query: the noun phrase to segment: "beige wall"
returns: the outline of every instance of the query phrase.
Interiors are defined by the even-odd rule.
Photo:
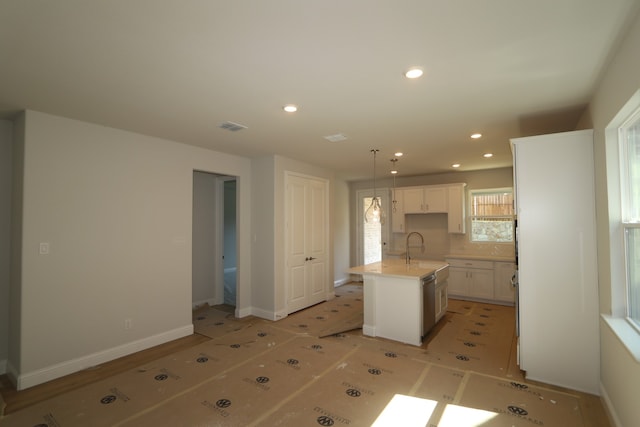
[[[19,124],[23,122],[24,167],[17,170],[24,182],[15,182],[15,196],[22,196],[22,235],[19,243],[12,247],[18,261],[12,284],[12,335],[8,370],[24,387],[191,333],[192,267],[191,263],[193,171],[200,170],[239,177],[239,306],[251,307],[250,239],[250,161],[246,159],[185,145],[27,110]],[[50,255],[39,255],[40,242],[50,243]],[[133,327],[126,331],[124,319],[132,319]]]
[[[615,197],[608,191],[607,176],[607,163],[616,162],[615,158],[606,158],[605,129],[617,113],[640,87],[640,16],[635,16],[629,32],[608,66],[590,104],[589,111],[581,121],[581,127],[593,126],[595,133],[596,204],[597,214],[599,281],[600,295],[600,312],[607,314],[612,312],[615,302],[612,298],[612,290],[619,286],[618,280],[612,281],[611,257],[610,222],[615,220],[617,208]],[[605,322],[601,322],[601,382],[602,394],[610,408],[618,426],[635,426],[640,418],[640,407],[637,400],[640,395],[640,362],[633,357]]]

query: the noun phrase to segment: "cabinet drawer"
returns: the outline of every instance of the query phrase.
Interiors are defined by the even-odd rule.
[[[462,259],[455,258],[451,258],[446,260],[450,267],[470,268],[483,269],[493,269],[494,265],[493,261],[480,260]]]

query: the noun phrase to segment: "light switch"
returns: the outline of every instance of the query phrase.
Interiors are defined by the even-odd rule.
[[[48,255],[50,251],[50,244],[47,242],[41,242],[39,248],[39,254],[42,255]]]

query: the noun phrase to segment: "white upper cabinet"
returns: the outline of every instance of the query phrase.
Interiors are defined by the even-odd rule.
[[[461,184],[454,184],[448,187],[448,233],[465,234],[465,183]]]
[[[465,183],[450,184],[396,188],[394,192],[395,208],[391,215],[391,227],[393,233],[406,233],[406,219],[405,214],[415,214],[448,213],[448,233],[465,234]]]
[[[424,186],[420,187],[407,187],[402,189],[404,200],[404,214],[423,213],[445,213],[448,211],[447,200],[448,200],[447,187],[443,186]]]

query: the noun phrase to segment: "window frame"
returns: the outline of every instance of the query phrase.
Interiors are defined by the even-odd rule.
[[[502,187],[498,188],[488,188],[468,189],[468,209],[469,215],[467,216],[469,228],[469,241],[474,244],[502,244],[513,245],[515,240],[515,227],[514,223],[515,219],[515,215],[513,203],[511,205],[511,215],[474,215],[473,202],[474,194],[490,194],[511,193],[512,201],[515,196],[514,189],[513,187]],[[474,240],[473,226],[474,220],[479,219],[480,218],[493,218],[497,219],[502,218],[512,223],[512,233],[511,240]]]
[[[621,211],[620,220],[620,232],[622,233],[621,240],[624,246],[624,258],[623,262],[624,268],[624,287],[623,298],[624,317],[627,323],[634,328],[636,332],[640,334],[640,316],[633,318],[631,312],[640,312],[640,307],[636,307],[632,309],[631,293],[632,279],[632,263],[630,259],[629,248],[629,235],[631,230],[640,230],[640,219],[638,216],[637,208],[632,201],[632,183],[633,179],[630,166],[631,156],[629,155],[628,130],[633,127],[640,127],[640,104],[637,104],[629,116],[617,127],[618,157],[618,163],[620,174],[619,180],[620,207]],[[636,135],[640,140],[640,131]],[[640,199],[635,202],[640,204]],[[635,167],[640,168],[640,164]],[[631,211],[636,210],[635,214]]]

